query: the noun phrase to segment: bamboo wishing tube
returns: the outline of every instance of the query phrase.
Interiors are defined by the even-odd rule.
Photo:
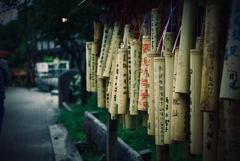
[[[105,79],[106,81],[106,95],[105,93],[106,97],[106,108],[109,108],[110,104],[109,106],[110,102],[110,93],[108,91],[109,79]]]
[[[150,36],[143,36],[142,45],[142,51],[141,64],[140,77],[139,92],[138,109],[138,110],[143,111],[147,111],[147,93],[148,77],[147,60],[147,53],[150,49],[151,41]]]
[[[165,114],[164,110],[165,112],[165,58],[163,57],[156,57],[158,58],[154,58],[154,86],[155,86],[154,90],[155,108],[155,141],[156,145],[164,145],[164,134]]]
[[[200,103],[201,85],[202,57],[202,49],[191,49],[190,52],[190,79],[190,92],[191,90],[190,97],[190,146],[190,152],[193,154],[201,154],[202,152],[202,143],[203,139],[202,135],[203,129],[203,114],[201,110],[200,109]]]
[[[240,25],[235,21],[238,21],[240,14],[239,5],[240,7],[240,2],[237,0],[233,0],[232,5],[230,23],[229,21],[228,37],[226,46],[226,50],[224,60],[223,72],[222,77],[220,94],[220,98],[239,100],[240,100],[240,81],[239,83],[240,77],[240,55],[239,57],[240,49],[240,38],[236,31],[240,31]]]
[[[153,10],[152,8],[151,15],[151,51],[157,51],[161,33],[161,21],[160,10],[158,8],[154,8]]]
[[[128,109],[126,114],[123,114],[123,129],[126,130],[136,130],[137,128],[137,116],[133,115],[130,115],[130,111]]]
[[[203,120],[204,118],[203,125],[203,155],[202,153],[203,159],[205,161],[210,161],[217,160],[217,155],[218,137],[218,116],[216,112],[203,112]]]
[[[106,106],[106,80],[101,78],[98,78],[97,83],[98,89],[97,91],[98,105],[99,108],[105,108]]]
[[[130,25],[128,24],[126,24],[124,28],[123,40],[123,44],[124,44],[123,48],[127,48],[128,36],[130,29]]]
[[[91,61],[91,91],[93,92],[97,92],[97,63],[99,52],[99,43],[93,42],[92,45]]]
[[[94,21],[94,42],[101,43],[102,39],[103,31],[102,32],[103,28],[102,23],[99,21]]]
[[[226,130],[225,137],[226,144],[225,145],[225,160],[228,161],[239,160],[240,146],[240,113],[239,104],[240,102],[235,100],[224,100],[224,106],[225,130]]]
[[[127,49],[118,49],[118,60],[119,76],[117,82],[117,98],[118,110],[118,114],[126,114],[128,109],[128,100],[127,85],[128,87],[127,78],[127,71],[128,73],[127,65],[128,61],[127,58],[128,56]]]
[[[218,112],[219,119],[218,130],[218,150],[217,161],[225,161],[225,130],[224,123],[225,125],[224,112],[224,100],[220,99],[219,103]]]
[[[201,97],[200,102],[202,111],[216,111],[219,99],[219,64],[220,42],[220,29],[221,23],[220,25],[221,19],[220,15],[221,11],[220,6],[216,4],[207,4],[206,9],[206,17],[205,28],[203,53],[203,57],[202,78]]]
[[[130,114],[133,115],[137,115],[138,113],[138,106],[139,90],[140,72],[141,65],[140,67],[141,62],[142,48],[142,43],[139,41],[133,40],[131,43],[131,53],[130,51],[131,59],[131,90],[130,95],[131,93],[130,100],[130,108],[129,106]]]
[[[173,50],[176,34],[173,32],[166,32],[164,43],[163,50],[168,52],[172,52],[172,48]]]
[[[154,52],[150,51],[147,53],[147,57],[148,75],[148,108],[148,134],[151,135],[155,135],[155,111],[154,94],[154,58],[160,56],[160,52]]]
[[[190,75],[189,71],[190,65],[190,49],[194,48],[195,37],[194,32],[195,34],[196,24],[196,18],[197,4],[196,0],[184,0],[183,9],[182,22],[182,26],[180,38],[179,50],[179,54],[177,66],[177,74],[175,92],[180,93],[184,93],[189,94],[190,92],[190,85],[189,87],[190,81]]]
[[[100,57],[98,65],[97,74],[99,77],[100,78],[104,77],[103,76],[103,74],[105,67],[107,56],[109,49],[111,39],[113,30],[112,28],[105,24],[104,27],[104,31],[102,41],[101,49],[100,53]]]
[[[165,123],[164,143],[167,144],[172,144],[173,142],[170,138],[171,124],[171,120],[172,102],[173,85],[173,81],[174,63],[174,55],[169,53],[165,52],[164,57],[165,55]]]
[[[86,90],[90,92],[91,90],[92,92],[91,79],[91,59],[92,47],[92,43],[94,42],[86,42]]]

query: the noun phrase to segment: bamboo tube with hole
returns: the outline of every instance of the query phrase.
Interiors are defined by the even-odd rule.
[[[93,92],[97,92],[97,66],[99,51],[100,50],[99,43],[93,42],[92,44],[91,63],[91,91]]]
[[[103,31],[103,27],[101,22],[99,21],[94,21],[94,42],[101,43],[102,39]]]
[[[200,102],[201,106],[201,110],[206,111],[216,111],[219,99],[219,78],[218,76],[220,72],[219,69],[220,38],[220,34],[221,18],[220,13],[221,15],[221,10],[220,6],[216,3],[211,3],[206,5],[206,13],[205,28],[203,54],[203,58],[202,75],[202,79],[201,84],[202,82],[201,91],[201,97]]]
[[[239,57],[240,49],[240,37],[239,35],[240,27],[239,23],[236,22],[239,21],[240,13],[240,12],[239,8],[240,4],[239,0],[233,0],[232,4],[231,15],[229,24],[227,40],[226,49],[224,60],[223,72],[222,77],[220,94],[220,98],[229,99],[240,100],[240,84],[239,79],[240,81],[240,55]]]
[[[117,58],[119,70],[119,74],[117,82],[117,94],[118,114],[126,114],[128,109],[128,100],[127,85],[128,87],[127,78],[127,74],[128,70],[127,65],[128,61],[127,58],[128,56],[127,49],[118,49],[118,56]]]
[[[165,109],[165,58],[163,57],[156,57],[158,58],[154,58],[154,86],[155,86],[154,90],[155,108],[155,141],[156,145],[164,145],[164,126],[165,120],[164,122],[165,117],[164,113]]]
[[[155,135],[155,114],[154,91],[154,58],[160,56],[160,52],[156,52],[150,51],[147,53],[147,57],[148,77],[148,100],[147,98],[148,102],[148,135]]]
[[[100,77],[98,78],[103,78],[103,73],[105,68],[107,56],[109,49],[111,39],[113,30],[112,27],[111,27],[106,24],[105,23],[104,28],[101,48],[100,57],[98,65],[97,74]]]
[[[91,80],[91,59],[92,47],[92,43],[94,42],[86,42],[86,90],[90,92],[92,91]]]
[[[203,112],[203,117],[204,121],[203,122],[203,155],[202,153],[203,159],[205,161],[210,161],[217,160],[217,155],[218,137],[218,114],[215,112]]]
[[[172,105],[172,101],[173,85],[173,81],[174,63],[174,55],[169,53],[170,52],[165,52],[164,57],[165,55],[165,123],[164,143],[167,144],[171,144],[174,142],[170,139],[171,123],[171,119]]]
[[[151,51],[157,51],[160,38],[161,34],[161,19],[160,10],[157,8],[153,8],[151,11]]]
[[[194,47],[195,38],[196,20],[197,3],[196,0],[184,0],[183,8],[182,23],[180,39],[179,50],[179,54],[177,66],[177,74],[175,92],[189,94],[190,92],[190,75],[189,71],[190,65],[190,49],[193,49]]]
[[[131,90],[130,95],[131,93],[130,100],[130,108],[129,106],[130,114],[133,115],[138,115],[138,105],[139,89],[140,75],[140,71],[141,65],[140,67],[141,62],[142,48],[142,42],[135,40],[134,39],[131,43],[131,49],[130,53],[131,57]]]
[[[240,113],[239,104],[240,102],[237,100],[224,100],[224,114],[225,124],[224,126],[226,131],[225,132],[225,142],[226,140],[225,149],[225,160],[228,161],[238,160],[239,159],[240,147]]]
[[[203,138],[202,134],[203,130],[202,125],[203,127],[203,114],[201,110],[200,109],[200,101],[201,87],[202,59],[202,53],[203,53],[202,49],[191,49],[190,52],[190,102],[190,152],[193,154],[201,154],[202,152],[202,145]],[[195,45],[198,46],[200,45]]]

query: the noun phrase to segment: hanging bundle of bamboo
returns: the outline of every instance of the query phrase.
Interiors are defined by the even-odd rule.
[[[99,43],[95,42],[93,42],[92,45],[91,49],[92,48],[91,52],[92,50],[91,57],[91,91],[93,92],[97,92],[97,65],[99,52],[100,48]]]
[[[86,90],[90,92],[92,90],[91,85],[91,59],[92,47],[92,43],[94,42],[86,42]]]

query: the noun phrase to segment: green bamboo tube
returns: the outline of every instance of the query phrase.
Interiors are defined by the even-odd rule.
[[[92,91],[91,84],[91,59],[92,47],[92,43],[94,42],[86,42],[86,90],[90,92]]]
[[[138,110],[143,111],[147,111],[147,91],[148,77],[147,60],[147,52],[151,51],[150,50],[151,40],[150,36],[145,36],[144,34],[142,42],[142,53],[141,64],[140,77],[139,92],[138,109]],[[144,118],[146,117],[142,117]],[[144,120],[146,119],[142,119]]]
[[[94,21],[94,42],[101,43],[102,39],[103,31],[103,26],[101,22],[99,21]]]
[[[165,114],[164,110],[165,112],[165,58],[163,57],[156,57],[158,58],[154,58],[154,86],[155,86],[154,90],[155,108],[155,141],[156,145],[164,145],[164,134]]]
[[[240,72],[240,59],[239,55],[240,51],[240,39],[237,33],[235,32],[240,31],[240,27],[238,23],[236,23],[237,19],[239,19],[240,12],[239,11],[240,2],[237,0],[233,0],[232,5],[230,22],[229,23],[228,36],[226,47],[226,54],[225,52],[223,71],[222,77],[220,94],[220,98],[229,99],[240,100],[240,87],[239,89],[240,84],[238,80],[240,80],[239,74]]]
[[[197,37],[196,40],[195,48],[198,49],[204,50],[203,49],[203,37]]]
[[[218,114],[215,112],[203,112],[203,117],[204,121],[203,122],[203,155],[202,153],[203,159],[205,161],[210,161],[217,160],[217,155],[218,137]]]
[[[107,57],[106,63],[103,75],[103,77],[110,77],[111,67],[112,67],[112,63],[114,56],[115,53],[116,55],[116,52],[119,47],[116,50],[115,46],[118,45],[118,46],[121,44],[116,44],[116,40],[117,42],[116,38],[119,38],[121,35],[121,28],[120,23],[116,22],[115,22],[113,30],[113,33],[110,45],[109,51]]]
[[[153,8],[151,11],[151,51],[157,51],[160,38],[161,34],[161,19],[160,10],[157,8]]]
[[[190,141],[190,150],[192,154],[201,154],[202,152],[202,143],[203,139],[202,135],[203,129],[202,130],[203,122],[203,114],[201,110],[200,109],[200,103],[201,85],[202,57],[202,49],[191,49],[190,52],[190,79],[190,92],[191,90],[190,97]]]
[[[239,104],[240,102],[235,100],[224,100],[224,107],[225,131],[226,129],[225,138],[226,143],[225,146],[225,160],[228,161],[239,160],[236,158],[239,158],[240,146],[240,135],[239,137],[240,131],[240,113]]]
[[[142,43],[139,41],[133,40],[131,43],[131,53],[130,51],[131,59],[131,72],[132,70],[131,77],[131,82],[130,103],[130,114],[133,115],[137,115],[138,113],[138,103],[139,91],[140,73],[141,63],[142,47]]]
[[[126,114],[123,114],[123,118],[124,116],[123,121],[123,129],[126,130],[136,130],[137,128],[137,116],[133,115],[130,115],[130,111],[128,109]]]
[[[216,111],[219,99],[219,76],[218,78],[219,72],[219,64],[220,42],[220,36],[221,16],[220,18],[221,11],[220,6],[217,4],[207,4],[206,9],[206,17],[205,28],[203,53],[203,57],[202,78],[201,97],[200,102],[202,111]]]
[[[182,23],[182,28],[180,38],[179,50],[179,54],[177,66],[177,74],[175,92],[180,93],[184,93],[189,94],[190,92],[190,75],[189,71],[190,65],[190,49],[194,48],[195,36],[194,34],[196,29],[196,18],[197,4],[196,0],[184,0],[183,8]]]
[[[168,52],[172,52],[174,45],[176,37],[176,34],[173,32],[166,32],[165,39],[164,38],[164,43],[163,50]]]
[[[113,30],[111,26],[110,28],[106,23],[104,26],[104,31],[103,35],[101,48],[100,55],[100,59],[98,64],[97,75],[100,77],[98,78],[103,78],[103,73],[105,68],[107,56],[109,49],[110,44]]]
[[[172,102],[173,85],[173,81],[174,63],[174,55],[169,53],[165,52],[164,57],[165,55],[165,124],[164,143],[167,144],[172,144],[173,142],[170,138],[171,124],[171,120]]]
[[[218,135],[218,150],[217,161],[225,161],[225,129],[224,125],[225,121],[224,116],[224,100],[220,100],[219,104],[218,113],[219,118]]]
[[[118,56],[117,58],[119,70],[119,76],[117,82],[117,98],[118,110],[118,114],[126,114],[127,112],[128,102],[127,83],[127,75],[128,71],[127,66],[128,61],[127,58],[128,56],[127,49],[118,49]]]
[[[98,102],[98,107],[101,108],[105,108],[106,106],[106,80],[101,78],[98,78],[97,86],[98,86],[97,94]]]
[[[93,42],[92,44],[91,63],[91,91],[93,92],[97,92],[97,61],[98,63],[97,59],[98,61],[99,50],[100,46],[99,48],[99,43]]]

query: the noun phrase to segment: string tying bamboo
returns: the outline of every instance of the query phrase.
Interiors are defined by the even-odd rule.
[[[240,27],[239,23],[237,23],[239,20],[240,15],[240,11],[239,8],[240,4],[239,0],[233,0],[232,4],[231,15],[229,24],[226,48],[225,53],[223,70],[221,86],[220,94],[220,98],[229,99],[240,100],[240,81],[239,83],[240,77],[239,78],[240,68],[240,55],[239,57],[240,49],[240,40],[239,33],[236,31],[240,31]]]
[[[86,90],[90,92],[92,91],[91,84],[91,59],[92,47],[92,43],[94,42],[86,42]]]
[[[91,91],[93,92],[97,92],[97,63],[99,52],[99,43],[93,42],[92,44],[91,63]]]
[[[195,36],[194,32],[196,28],[196,18],[197,4],[196,0],[184,0],[183,9],[182,21],[181,26],[182,24],[180,39],[179,50],[179,54],[177,66],[177,72],[176,83],[175,92],[189,94],[190,90],[190,85],[189,87],[190,81],[190,75],[189,71],[190,67],[190,49],[194,49]]]
[[[161,35],[161,21],[160,10],[157,8],[153,8],[151,12],[151,51],[157,51],[159,40],[159,39]]]

